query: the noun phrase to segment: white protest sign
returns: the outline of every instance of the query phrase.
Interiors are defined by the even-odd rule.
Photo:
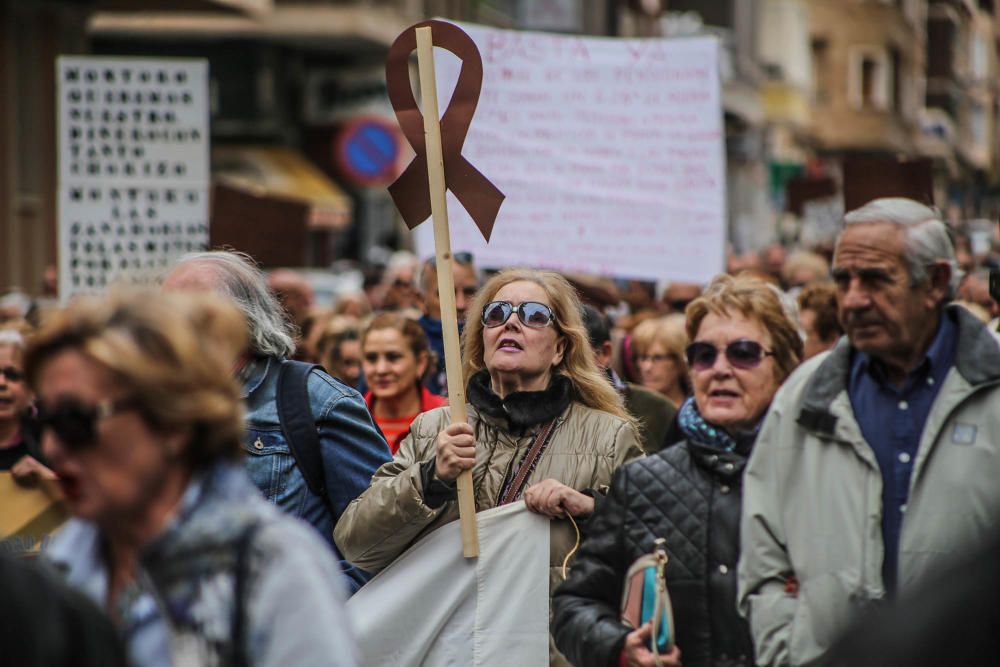
[[[59,294],[64,299],[81,292],[98,292],[119,277],[143,278],[165,267],[183,253],[208,247],[209,128],[207,62],[198,60],[62,57],[58,61],[59,181]]]
[[[714,38],[654,39],[595,38],[500,30],[466,24],[461,26],[478,45],[484,64],[483,90],[462,154],[507,195],[488,246],[467,213],[449,192],[452,248],[456,251],[471,251],[484,267],[526,266],[650,280],[666,279],[705,283],[723,268],[726,223],[724,137],[718,66],[718,43]],[[460,61],[445,50],[435,49],[442,111],[458,76]],[[429,224],[416,228],[416,249],[423,257],[433,254],[433,231]]]
[[[522,501],[476,513],[481,551],[477,559],[464,558],[459,521],[448,524],[427,535],[359,590],[347,603],[363,665],[392,665],[396,667],[496,667],[548,665],[549,641],[549,587],[550,521],[528,510]]]

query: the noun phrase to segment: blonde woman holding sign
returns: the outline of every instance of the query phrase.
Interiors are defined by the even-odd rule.
[[[523,499],[529,509],[552,518],[551,583],[560,580],[559,568],[574,544],[574,529],[567,516],[584,523],[595,508],[594,496],[604,492],[616,467],[640,454],[637,432],[619,397],[595,366],[574,289],[559,275],[540,271],[514,270],[500,273],[483,287],[470,309],[464,336],[464,377],[467,385],[468,421],[450,424],[450,408],[439,408],[417,417],[394,458],[375,473],[370,487],[347,508],[335,530],[335,540],[347,559],[369,572],[382,570],[422,536],[458,518],[454,481],[463,470],[472,470],[477,511]],[[559,654],[553,654],[553,664],[565,664]]]

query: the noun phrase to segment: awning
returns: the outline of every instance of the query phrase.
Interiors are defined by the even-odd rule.
[[[212,179],[249,192],[257,196],[269,196],[303,202],[310,206],[309,227],[344,229],[351,223],[353,215],[353,203],[350,197],[321,171],[293,148],[270,146],[220,146],[212,149]]]
[[[89,36],[121,36],[218,38],[222,37],[270,40],[324,39],[350,43],[361,42],[385,48],[412,22],[399,12],[390,8],[318,5],[279,5],[268,8],[269,3],[258,0],[217,0],[230,7],[243,9],[246,13],[225,12],[141,11],[100,11],[93,14],[86,25]]]
[[[261,13],[273,10],[273,0],[208,0],[213,4],[226,8],[235,9],[247,13]]]
[[[762,125],[767,119],[764,106],[761,101],[760,93],[758,89],[744,82],[734,80],[723,84],[722,89],[722,104],[725,111],[740,118],[749,125],[754,126]]]

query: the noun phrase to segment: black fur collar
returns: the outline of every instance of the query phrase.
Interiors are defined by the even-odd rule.
[[[470,379],[467,388],[467,396],[471,404],[486,416],[506,421],[512,430],[521,430],[554,419],[568,407],[572,399],[572,382],[565,376],[557,373],[553,376],[547,389],[536,392],[515,392],[502,399],[492,391],[490,376],[487,370],[483,369],[474,374]]]

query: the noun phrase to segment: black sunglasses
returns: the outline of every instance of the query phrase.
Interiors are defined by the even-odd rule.
[[[724,349],[725,356],[730,365],[736,368],[745,370],[757,367],[766,356],[773,356],[774,352],[765,350],[761,344],[751,340],[737,340],[727,345]],[[696,370],[706,370],[711,368],[715,365],[720,349],[710,343],[701,341],[692,343],[686,348],[686,358],[689,366]]]
[[[452,257],[455,262],[461,265],[466,266],[473,264],[474,260],[474,257],[472,253],[464,251],[461,251],[452,253]],[[430,266],[436,268],[436,256],[432,256],[427,261]]]
[[[547,305],[536,302],[524,302],[517,306],[505,301],[495,301],[487,304],[483,310],[481,320],[483,325],[488,328],[498,327],[506,323],[511,315],[516,311],[521,322],[526,326],[533,328],[544,328],[554,321],[555,317],[552,311]]]
[[[24,379],[24,373],[19,369],[12,366],[8,366],[0,368],[0,375],[6,378],[7,381],[15,383],[21,383]]]
[[[63,446],[72,450],[78,450],[97,444],[97,422],[112,416],[139,407],[135,398],[127,398],[115,400],[108,399],[93,405],[88,405],[74,398],[63,398],[51,406],[40,401],[36,403],[38,422],[43,430],[51,429],[58,437]]]

